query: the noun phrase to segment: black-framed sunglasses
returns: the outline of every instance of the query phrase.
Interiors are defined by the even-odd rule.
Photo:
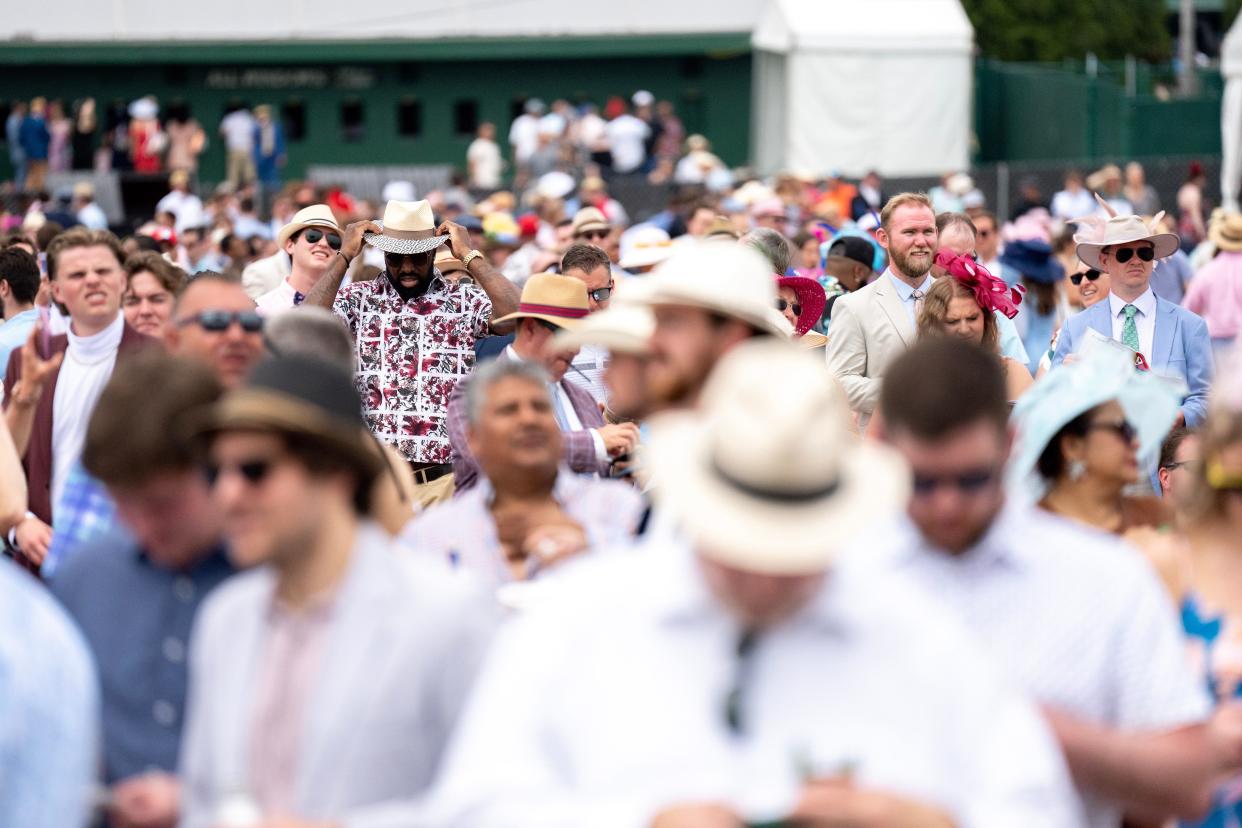
[[[326,236],[327,244],[334,250],[340,250],[342,246],[342,239],[339,234],[314,228],[308,228],[303,231],[301,235],[309,245],[313,245],[317,243]]]
[[[591,290],[588,294],[591,300],[597,302],[608,301],[614,288],[611,285],[608,287]]]
[[[1176,461],[1161,466],[1160,468],[1171,471],[1187,467],[1192,461]]]
[[[1129,248],[1120,248],[1113,251],[1113,256],[1118,263],[1127,263],[1135,254],[1142,262],[1149,262],[1153,261],[1155,254],[1154,247]]]
[[[1125,420],[1117,422],[1098,422],[1092,423],[1087,427],[1092,430],[1100,430],[1111,431],[1127,443],[1133,442],[1137,435],[1137,431],[1133,425]]]
[[[597,240],[601,241],[606,239],[611,235],[611,230],[584,230],[575,235],[575,240],[581,240],[592,241]]]
[[[1100,271],[1095,269],[1090,269],[1082,273],[1071,274],[1069,278],[1071,282],[1074,286],[1079,286],[1085,277],[1089,281],[1093,282],[1099,279],[1101,275]]]
[[[225,471],[234,471],[238,474],[250,485],[254,486],[260,484],[268,476],[275,464],[275,460],[271,458],[257,458],[237,463],[226,465],[210,463],[204,466],[204,474],[210,487],[215,486],[221,474]]]
[[[915,472],[912,479],[913,493],[917,496],[929,496],[941,487],[950,487],[965,495],[978,494],[990,486],[996,479],[998,473],[993,469],[981,469],[964,471],[959,474],[929,475]]]
[[[176,327],[184,327],[195,323],[204,330],[210,332],[224,332],[235,322],[240,325],[243,331],[247,333],[257,333],[263,329],[264,318],[255,311],[236,311],[206,310],[194,315],[177,320]]]
[[[782,298],[777,300],[776,305],[777,310],[783,312],[788,308],[791,309],[794,315],[800,317],[802,313],[803,307],[799,302],[790,302]]]

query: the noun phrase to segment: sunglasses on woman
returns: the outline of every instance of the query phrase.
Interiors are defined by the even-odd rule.
[[[801,317],[803,306],[799,303],[795,302],[791,303],[784,299],[778,299],[776,303],[777,310],[783,312],[788,308],[792,309],[793,315]]]
[[[264,322],[263,318],[255,311],[237,311],[207,310],[194,315],[177,320],[176,325],[181,328],[195,323],[205,331],[212,332],[222,332],[227,330],[234,322],[238,323],[245,333],[256,333],[262,330]]]
[[[1092,268],[1082,273],[1077,273],[1070,275],[1070,281],[1075,286],[1079,286],[1085,277],[1088,281],[1094,282],[1100,278],[1101,272]]]
[[[309,245],[313,245],[326,237],[329,247],[335,250],[340,250],[342,245],[342,240],[340,235],[332,232],[325,232],[318,229],[310,228],[303,231],[302,236]]]
[[[1142,247],[1140,248],[1121,248],[1117,249],[1113,252],[1113,256],[1118,263],[1127,263],[1136,253],[1140,260],[1144,262],[1151,262],[1154,258],[1154,247]]]
[[[1111,431],[1127,443],[1133,442],[1137,435],[1135,427],[1127,421],[1123,420],[1118,422],[1103,422],[1091,423],[1089,426],[1090,429]]]

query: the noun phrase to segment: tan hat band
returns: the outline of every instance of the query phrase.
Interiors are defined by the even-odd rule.
[[[418,240],[431,238],[437,235],[433,229],[425,230],[400,230],[384,227],[381,235],[397,239]]]

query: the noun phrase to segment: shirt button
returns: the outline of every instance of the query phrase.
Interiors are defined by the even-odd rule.
[[[169,637],[164,640],[162,649],[165,657],[169,662],[176,663],[180,663],[184,661],[185,657],[185,646],[181,641],[173,637]]]
[[[173,704],[165,700],[157,700],[154,704],[152,710],[154,720],[161,726],[170,727],[175,723],[177,714],[176,709]]]
[[[187,603],[193,600],[195,593],[195,586],[192,580],[184,576],[178,576],[173,583],[173,588],[175,596],[182,602]]]

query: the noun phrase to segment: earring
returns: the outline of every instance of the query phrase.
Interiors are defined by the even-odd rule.
[[[1085,475],[1086,469],[1085,463],[1080,460],[1072,460],[1068,466],[1068,475],[1071,480],[1079,480]]]

